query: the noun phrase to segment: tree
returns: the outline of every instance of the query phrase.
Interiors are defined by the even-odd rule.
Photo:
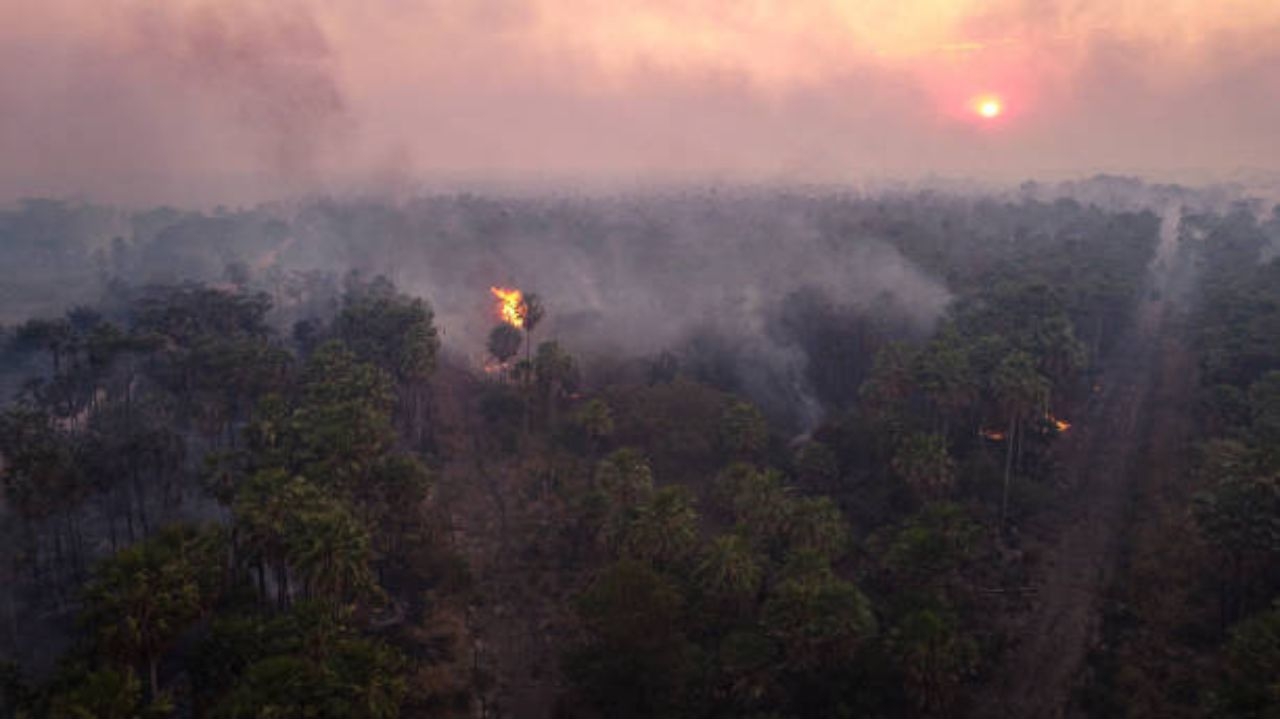
[[[1256,579],[1255,574],[1264,575],[1280,555],[1280,477],[1254,475],[1232,476],[1228,474],[1220,478],[1215,485],[1193,497],[1193,515],[1202,533],[1222,554],[1225,560],[1221,588],[1221,619],[1224,626],[1238,618],[1245,608],[1249,588]]]
[[[954,485],[954,463],[948,454],[945,435],[914,433],[903,438],[894,455],[891,465],[894,472],[912,491],[915,496],[924,501],[943,499],[951,492]]]
[[[1031,356],[1021,351],[1014,351],[1007,355],[997,368],[992,379],[992,391],[1009,422],[1009,428],[1005,438],[1007,444],[1001,505],[1001,525],[1006,524],[1010,479],[1013,466],[1015,443],[1020,442],[1020,430],[1024,421],[1038,409],[1043,409],[1048,397],[1050,382],[1038,372]]]
[[[301,400],[290,421],[290,433],[293,438],[293,466],[298,472],[320,485],[351,494],[365,483],[380,457],[394,445],[396,434],[389,417],[393,399],[388,375],[378,367],[357,361],[354,355],[340,344],[331,342],[317,349],[305,367],[300,382]]]
[[[359,361],[373,364],[388,374],[401,388],[396,415],[403,419],[406,430],[421,440],[423,430],[426,383],[434,369],[440,344],[431,307],[422,299],[409,297],[396,291],[394,286],[384,278],[378,277],[366,285],[353,281],[343,299],[343,307],[333,324],[335,334],[355,355]]]
[[[730,458],[747,459],[756,457],[763,451],[767,438],[767,425],[763,416],[755,406],[743,401],[736,401],[727,408],[721,420],[720,435],[722,446]]]
[[[761,471],[740,463],[727,468],[717,479],[719,493],[727,498],[737,527],[764,555],[777,558],[786,553],[791,532],[792,510],[791,488],[783,485],[781,475],[774,470]]]
[[[19,326],[15,332],[13,341],[16,348],[24,350],[28,349],[49,352],[55,376],[60,373],[62,368],[62,361],[72,342],[72,327],[66,319],[60,318],[53,320],[32,319]]]
[[[92,629],[99,644],[111,654],[127,661],[141,661],[148,669],[150,696],[153,700],[159,696],[158,661],[165,651],[212,603],[220,578],[221,536],[215,532],[201,534],[189,528],[175,527],[163,531],[147,541],[125,549],[104,562],[87,588],[83,621]]]
[[[694,571],[699,585],[712,596],[724,601],[736,604],[748,601],[756,595],[764,576],[760,561],[747,540],[738,533],[717,536],[704,547],[701,558]]]
[[[578,372],[576,363],[571,355],[564,351],[558,343],[553,341],[540,344],[534,364],[534,376],[542,401],[545,406],[549,428],[554,431],[558,414],[557,409],[564,396],[573,391],[578,381]]]
[[[236,532],[245,539],[246,558],[253,562],[257,569],[259,594],[264,602],[268,599],[266,573],[268,568],[274,568],[278,607],[287,607],[289,599],[288,568],[286,562],[287,543],[296,513],[318,505],[323,499],[314,486],[301,477],[291,477],[282,468],[258,471],[240,486],[236,494],[234,509]]]
[[[762,623],[768,634],[782,646],[785,666],[792,671],[805,672],[848,662],[860,645],[874,633],[876,624],[869,601],[854,585],[838,578],[826,567],[818,563],[790,571],[771,593],[763,608]]]
[[[1272,371],[1263,375],[1248,387],[1248,403],[1250,419],[1250,433],[1255,439],[1254,443],[1261,451],[1261,459],[1269,469],[1280,471],[1280,371]]]
[[[881,420],[890,420],[900,411],[904,403],[916,389],[916,374],[914,370],[917,362],[918,350],[902,342],[889,342],[877,352],[871,374],[859,391],[860,397],[872,414]]]
[[[1280,689],[1275,678],[1280,675],[1280,604],[1267,611],[1260,613],[1239,624],[1232,630],[1226,653],[1225,675],[1212,699],[1212,714],[1223,716],[1273,717],[1280,711]]]
[[[632,517],[621,538],[621,551],[623,555],[647,561],[660,568],[676,568],[690,557],[697,543],[698,517],[683,486],[672,486],[655,491],[642,503],[637,506]]]
[[[830,447],[821,442],[811,441],[804,443],[795,453],[795,466],[799,483],[813,490],[824,492],[830,492],[836,489],[840,473],[840,469],[837,457]]]
[[[613,416],[608,403],[601,399],[596,398],[589,401],[579,409],[576,415],[576,422],[586,436],[590,446],[590,455],[593,460],[599,451],[602,444],[613,435],[615,428]]]
[[[535,293],[528,293],[523,295],[518,312],[526,337],[526,360],[532,364],[532,336],[533,332],[545,316],[545,308],[539,296]]]
[[[323,500],[298,508],[284,539],[286,556],[290,564],[303,579],[305,592],[335,607],[357,596],[371,592],[376,586],[369,567],[370,543],[367,531],[343,505],[333,500]]]
[[[612,504],[617,507],[631,508],[648,498],[653,489],[653,477],[647,461],[636,449],[624,448],[611,453],[597,465],[595,479],[597,484],[609,497]]]
[[[832,500],[826,497],[805,497],[792,500],[787,508],[789,531],[787,540],[788,550],[792,552],[811,552],[832,560],[840,558],[849,547],[849,535],[845,518]]]
[[[301,601],[286,615],[264,622],[257,620],[217,626],[218,644],[207,648],[223,650],[240,647],[249,654],[233,653],[234,662],[244,662],[241,670],[221,679],[233,683],[211,713],[216,717],[286,717],[303,716],[324,719],[357,716],[375,719],[393,719],[399,715],[406,689],[406,659],[397,650],[378,640],[359,637],[354,633],[345,615],[336,615],[327,607]]]
[[[501,366],[505,366],[508,361],[517,354],[520,346],[523,342],[523,337],[518,329],[506,323],[502,323],[495,326],[490,332],[487,343],[487,348],[490,354]]]
[[[588,643],[569,654],[567,671],[593,702],[597,711],[608,716],[650,716],[682,714],[681,708],[696,681],[697,649],[683,632],[684,600],[675,584],[643,562],[625,559],[605,568],[577,601],[578,612],[589,635]]]
[[[954,716],[958,697],[964,682],[972,676],[978,667],[979,655],[977,643],[961,631],[953,614],[945,609],[923,608],[909,613],[892,629],[890,642],[895,658],[904,676],[906,692],[918,710],[928,716]]]
[[[967,349],[960,334],[952,324],[947,324],[916,358],[916,370],[919,386],[930,400],[935,408],[935,416],[940,419],[940,433],[945,439],[949,434],[949,421],[972,403],[977,391]]]
[[[158,697],[148,704],[143,699],[142,685],[132,668],[119,669],[107,667],[91,671],[75,678],[76,684],[53,694],[49,699],[47,715],[56,719],[108,719],[114,717],[136,717],[142,719],[171,717],[174,707],[166,697]]]

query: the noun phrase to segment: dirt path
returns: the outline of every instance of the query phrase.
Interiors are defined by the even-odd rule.
[[[1025,527],[1034,599],[1028,609],[1011,619],[1005,630],[1013,642],[985,695],[979,698],[974,716],[1055,718],[1067,716],[1089,651],[1100,635],[1103,603],[1121,555],[1124,525],[1137,480],[1145,466],[1153,405],[1163,413],[1182,406],[1173,399],[1186,395],[1191,380],[1187,372],[1177,370],[1186,353],[1170,350],[1169,307],[1166,302],[1145,302],[1131,338],[1115,351],[1102,377],[1103,388],[1057,449],[1064,489],[1059,506],[1045,513],[1048,517]],[[1152,452],[1168,452],[1168,448],[1151,447]]]

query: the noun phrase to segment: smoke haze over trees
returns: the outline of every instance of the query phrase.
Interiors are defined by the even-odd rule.
[[[274,2],[183,0],[159,6],[125,0],[6,3],[0,28],[0,140],[0,200],[53,194],[143,205],[164,202],[210,207],[313,192],[414,191],[418,188],[568,182],[621,186],[676,181],[864,181],[937,175],[1010,182],[1029,177],[1053,179],[1105,171],[1192,182],[1226,178],[1275,185],[1276,63],[1280,11],[1268,0],[1154,2],[1150,0],[1063,2],[886,0],[737,3],[711,0],[630,4],[622,8],[577,0],[392,1]],[[1006,116],[996,125],[973,123],[965,103],[983,92],[1006,98]]]
[[[272,0],[49,0],[0,6],[0,717],[112,717],[853,717],[1280,716],[1280,112],[1280,5],[1271,0],[649,0]]]

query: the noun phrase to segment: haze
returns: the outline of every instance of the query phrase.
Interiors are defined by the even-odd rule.
[[[464,182],[858,181],[930,174],[993,181],[1066,177],[1105,171],[1192,182],[1235,178],[1280,166],[1279,119],[1280,5],[1269,0],[1079,0],[1075,2],[944,0],[654,1],[624,5],[576,0],[341,0],[306,2],[55,0],[38,4],[4,0],[0,22],[0,201],[35,195],[78,196],[113,202],[244,202],[297,193],[398,190]],[[986,123],[969,110],[975,96],[999,96],[1003,112]]]

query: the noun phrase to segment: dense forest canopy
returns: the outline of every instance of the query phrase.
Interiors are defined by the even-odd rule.
[[[1058,700],[1086,713],[1262,716],[1280,711],[1280,309],[1280,209],[1225,187],[1198,189],[1103,177],[983,195],[931,190],[861,194],[825,188],[730,187],[624,195],[444,195],[402,200],[324,199],[205,212],[30,199],[0,211],[0,447],[3,612],[0,714],[23,716],[862,716],[1036,715]],[[1034,626],[1060,600],[1074,621]]]

